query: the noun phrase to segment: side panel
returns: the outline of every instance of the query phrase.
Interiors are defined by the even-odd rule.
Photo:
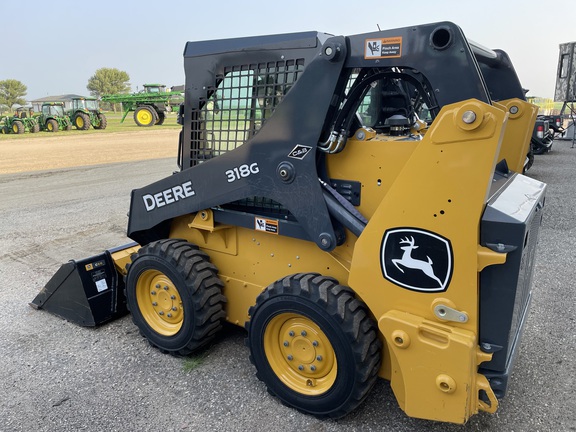
[[[575,52],[576,42],[572,42],[568,43],[560,44],[559,49],[559,56],[554,97],[554,101],[558,101],[567,102],[576,101],[576,59]]]
[[[532,273],[538,235],[544,207],[545,185],[538,181],[522,175],[516,175],[509,180],[505,190],[491,199],[487,205],[481,224],[481,241],[484,246],[508,251],[506,264],[486,267],[480,274],[480,317],[479,342],[483,350],[493,354],[492,360],[482,365],[482,372],[490,378],[490,383],[498,397],[503,397],[506,391],[508,377],[511,373],[520,338],[529,307],[531,297]]]
[[[480,404],[478,391],[487,384],[485,378],[476,379],[476,373],[460,375],[461,367],[467,366],[470,371],[490,357],[477,358],[478,306],[479,225],[491,182],[508,114],[499,109],[476,101],[464,101],[444,108],[398,175],[355,245],[349,281],[350,285],[363,299],[380,322],[379,326],[385,333],[390,361],[384,365],[381,375],[390,377],[392,387],[402,406],[410,416],[428,418],[433,410],[454,417],[449,420],[463,422],[478,410],[496,409],[496,401],[488,408]],[[401,348],[402,356],[416,356],[425,362],[421,374],[415,374],[410,362],[403,361],[396,355],[393,334],[417,335],[419,340]],[[465,336],[457,343],[459,356],[447,358],[441,354],[460,331]],[[435,382],[442,373],[451,378],[459,391],[449,392]],[[477,122],[470,125],[463,122],[463,113],[475,111]],[[451,318],[443,319],[437,308],[456,311]],[[462,410],[448,414],[444,409],[446,405],[458,406]],[[418,329],[432,327],[425,337]],[[423,398],[429,402],[425,405],[412,403]],[[427,339],[446,343],[425,343]],[[394,311],[394,320],[386,319]]]

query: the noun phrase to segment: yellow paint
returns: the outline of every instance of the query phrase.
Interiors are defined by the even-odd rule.
[[[538,107],[525,101],[518,99],[512,99],[493,104],[510,114],[498,160],[506,159],[509,169],[515,172],[522,173],[525,160],[528,153],[534,125],[538,112]]]
[[[283,313],[273,317],[267,326],[264,335],[264,351],[272,369],[282,382],[294,391],[307,396],[316,396],[324,393],[332,387],[337,377],[337,360],[332,346],[328,338],[316,323],[301,315],[294,313]]]
[[[123,276],[127,275],[126,268],[127,264],[131,263],[131,256],[136,253],[137,253],[141,246],[137,245],[138,246],[132,246],[115,252],[111,254],[112,259],[114,263],[116,269],[119,274]]]

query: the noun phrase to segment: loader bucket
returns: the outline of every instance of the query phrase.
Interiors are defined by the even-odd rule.
[[[30,304],[34,309],[43,309],[62,318],[82,326],[96,326],[120,317],[128,313],[124,291],[124,284],[122,276],[117,272],[120,266],[132,252],[138,249],[137,244],[131,244],[108,250],[101,254],[77,261],[72,260],[62,265]]]

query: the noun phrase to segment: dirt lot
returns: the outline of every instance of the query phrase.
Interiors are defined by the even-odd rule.
[[[387,381],[379,380],[361,408],[339,421],[322,421],[287,408],[267,393],[264,385],[254,376],[243,329],[227,325],[207,351],[194,358],[196,366],[187,359],[161,354],[142,338],[128,316],[96,328],[83,328],[42,311],[34,310],[28,305],[63,262],[87,257],[127,242],[125,235],[130,191],[169,175],[175,168],[177,131],[151,130],[141,132],[71,137],[62,134],[57,137],[13,140],[0,138],[0,292],[3,306],[0,310],[0,432],[135,431],[302,431],[306,432],[351,431],[421,431],[444,432],[479,431],[576,431],[576,360],[576,304],[574,300],[576,273],[576,150],[567,142],[555,143],[552,153],[537,157],[529,175],[548,184],[546,207],[535,264],[532,305],[508,393],[495,416],[483,413],[473,417],[464,427],[409,418],[402,412]]]
[[[56,135],[42,134],[48,136],[40,138],[36,136],[29,139],[11,139],[7,136],[0,137],[0,174],[6,174],[22,172],[105,164],[116,162],[126,162],[136,160],[145,160],[169,157],[176,157],[178,145],[178,129],[150,129],[141,132],[92,134],[67,136],[62,132]]]

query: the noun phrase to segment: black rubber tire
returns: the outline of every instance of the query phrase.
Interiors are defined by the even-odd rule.
[[[286,277],[272,284],[258,296],[256,303],[249,311],[251,319],[246,325],[248,336],[246,343],[250,350],[250,359],[257,369],[257,377],[267,385],[269,393],[279,398],[281,402],[300,411],[321,418],[339,418],[351,412],[362,403],[375,383],[380,366],[382,345],[378,337],[377,324],[370,316],[366,305],[354,297],[353,291],[349,288],[338,284],[336,280],[316,274],[298,274]],[[314,394],[286,384],[274,371],[270,361],[279,362],[281,358],[268,359],[265,346],[275,338],[281,351],[280,341],[283,337],[271,330],[271,335],[265,334],[268,326],[275,327],[275,322],[285,316],[296,316],[313,323],[325,335],[331,346],[335,359],[336,376],[320,394]],[[281,357],[288,367],[294,369],[291,356]],[[316,341],[305,346],[312,351],[321,346]],[[306,365],[301,379],[306,380]],[[323,360],[314,353],[311,358]],[[285,340],[282,345],[286,347],[290,344]],[[294,340],[293,345],[303,342]],[[301,336],[309,336],[304,331]],[[313,366],[307,366],[311,372]],[[282,331],[287,331],[283,324]]]
[[[98,125],[93,128],[98,129],[102,130],[107,128],[107,119],[105,115],[101,113],[99,114],[97,114],[98,121],[99,121]]]
[[[155,124],[157,125],[161,125],[164,123],[165,119],[165,113],[161,111],[157,111],[156,114],[158,118]]]
[[[54,119],[48,119],[46,123],[46,130],[49,132],[57,132],[59,131],[59,127],[58,122]]]
[[[150,127],[154,125],[157,120],[157,115],[154,109],[148,106],[141,106],[135,109],[134,116],[134,120],[137,125],[143,127]]]
[[[127,266],[128,273],[125,279],[127,305],[132,315],[133,322],[152,345],[164,352],[176,355],[187,355],[207,344],[221,328],[225,315],[224,307],[226,300],[222,293],[223,282],[218,278],[218,271],[210,261],[208,255],[183,239],[169,239],[153,242],[141,248],[132,258],[132,263]],[[143,281],[149,273],[159,273],[168,278],[180,299],[183,316],[180,329],[169,335],[159,333],[154,320],[161,321],[154,317],[147,319],[141,311],[151,310],[148,304],[139,304],[137,290],[147,289]]]
[[[16,134],[21,134],[25,132],[25,129],[24,124],[20,121],[17,120],[13,122],[12,127],[12,131]]]
[[[40,130],[40,126],[36,121],[30,128],[30,132],[33,133],[38,133]]]
[[[0,133],[3,134],[8,134],[9,132],[9,128],[7,126],[3,126],[0,130]]]
[[[88,130],[90,127],[90,118],[86,113],[80,112],[79,111],[74,118],[74,126],[79,130]]]

